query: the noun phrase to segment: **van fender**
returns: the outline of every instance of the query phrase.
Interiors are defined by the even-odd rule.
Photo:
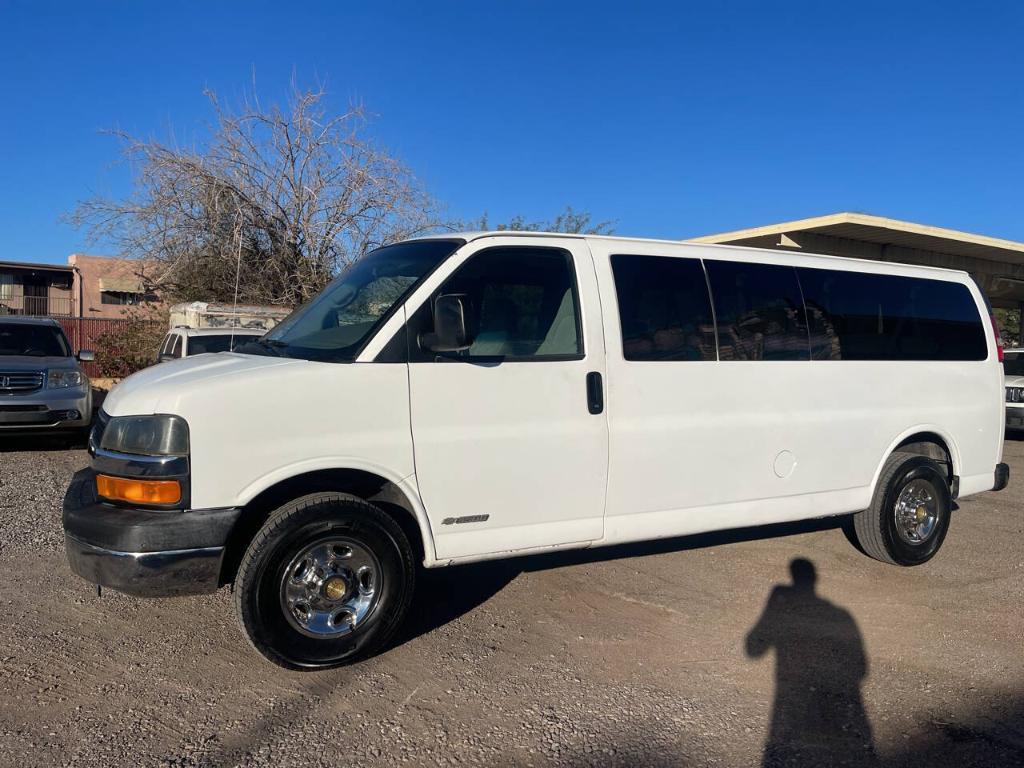
[[[961,473],[961,461],[959,449],[957,443],[949,432],[934,424],[920,424],[906,429],[897,435],[890,443],[880,458],[872,477],[871,488],[873,494],[886,461],[900,443],[904,442],[908,438],[916,434],[925,433],[931,433],[942,439],[949,451],[952,467],[952,474],[958,477]]]
[[[260,494],[273,486],[297,476],[313,472],[327,470],[358,470],[374,474],[393,484],[405,498],[418,526],[424,547],[424,567],[429,567],[436,562],[436,551],[431,527],[425,509],[419,496],[415,473],[404,476],[385,467],[353,457],[341,456],[326,456],[281,466],[263,475],[240,491],[236,498],[237,507],[244,507]]]

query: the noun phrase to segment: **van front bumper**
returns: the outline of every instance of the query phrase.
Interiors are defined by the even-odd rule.
[[[190,510],[144,509],[119,506],[99,501],[95,493],[95,473],[89,468],[76,474],[64,499],[63,520],[66,553],[72,571],[89,582],[131,595],[148,597],[173,596],[213,592],[218,588],[222,560],[229,535],[240,513],[240,509]]]
[[[95,546],[65,533],[65,547],[71,569],[74,573],[92,583],[134,596],[147,597],[159,597],[209,593],[217,589],[224,546],[150,552],[128,552]]]

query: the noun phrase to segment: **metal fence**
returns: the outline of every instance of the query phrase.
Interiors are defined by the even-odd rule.
[[[130,321],[122,319],[54,317],[63,328],[74,354],[83,349],[96,351],[99,346],[98,341],[100,336],[106,333],[124,329]],[[98,377],[100,373],[99,362],[83,363],[86,374],[91,377]]]

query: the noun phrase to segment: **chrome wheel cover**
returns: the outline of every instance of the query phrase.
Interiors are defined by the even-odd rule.
[[[302,634],[319,639],[332,639],[349,634],[363,624],[376,608],[381,588],[380,582],[382,570],[376,556],[364,544],[345,537],[333,536],[317,540],[301,549],[288,565],[281,576],[280,591],[281,607],[289,623]]]
[[[902,541],[911,545],[919,545],[927,541],[937,527],[939,510],[939,502],[934,488],[930,482],[922,479],[914,479],[901,490],[894,505],[895,525],[897,534]]]

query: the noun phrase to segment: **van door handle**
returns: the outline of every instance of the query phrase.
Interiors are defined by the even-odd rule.
[[[598,372],[591,372],[587,374],[586,383],[588,406],[589,412],[596,415],[602,413],[604,405],[602,375]]]

